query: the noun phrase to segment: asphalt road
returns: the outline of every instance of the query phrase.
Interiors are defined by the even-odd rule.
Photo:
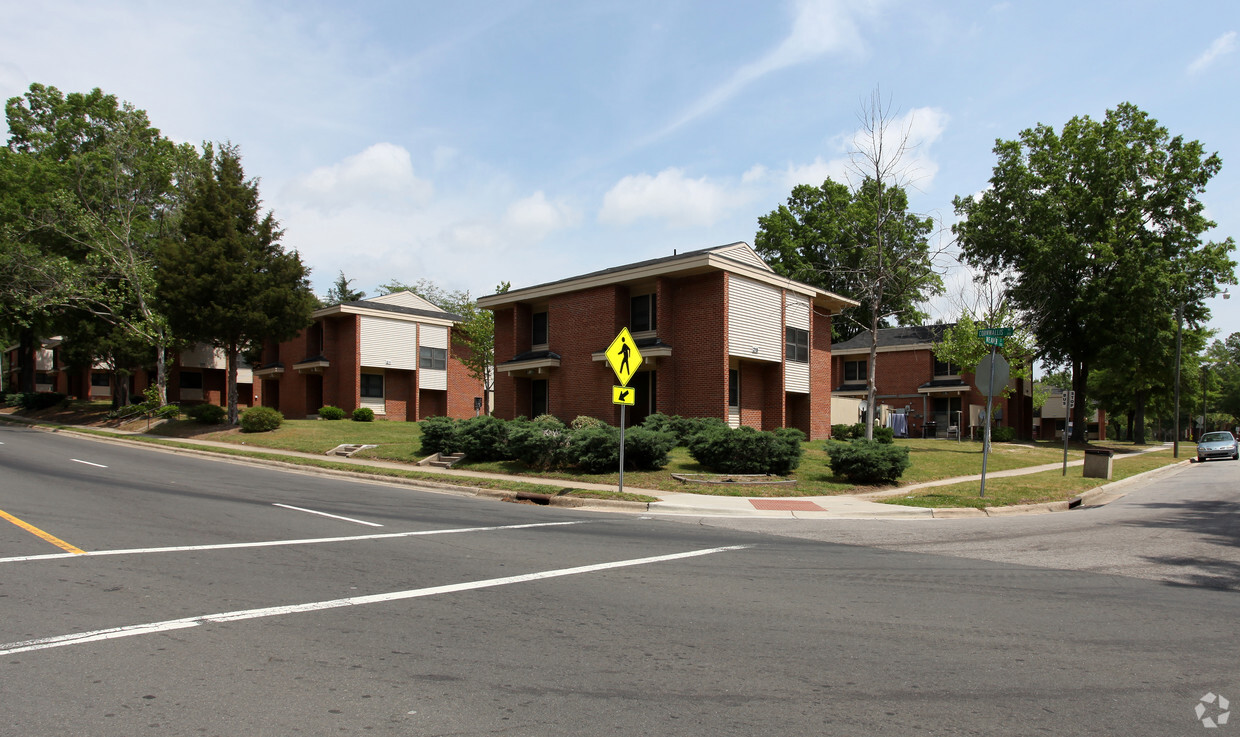
[[[0,685],[0,735],[679,735],[816,735],[1199,734],[1197,707],[1206,693],[1240,699],[1235,629],[1240,597],[1209,580],[1168,585],[1152,576],[1050,565],[1055,556],[995,560],[1006,531],[1025,520],[938,520],[963,549],[905,521],[818,523],[824,528],[758,529],[769,522],[698,523],[510,504],[210,460],[0,425]],[[1043,516],[1013,544],[1030,548],[1066,544],[1118,525],[1146,544],[1164,534],[1196,536],[1204,551],[1235,544],[1234,528],[1203,519],[1237,478],[1224,463],[1189,468],[1218,476],[1218,495],[1167,492],[1166,525],[1104,521],[1134,500],[1090,512]],[[1097,518],[1074,537],[1054,530]],[[1201,712],[1216,721],[1222,714],[1216,697]],[[1121,567],[1143,554],[1126,550],[1115,559]]]

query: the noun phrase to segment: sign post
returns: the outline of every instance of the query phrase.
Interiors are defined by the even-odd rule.
[[[1066,471],[1068,451],[1068,441],[1071,431],[1072,424],[1071,419],[1072,410],[1075,406],[1075,391],[1071,390],[1066,390],[1061,395],[1064,408],[1065,406],[1064,439],[1064,446],[1062,475],[1066,477]]]
[[[984,498],[988,454],[991,442],[991,421],[995,384],[1006,387],[1009,377],[1009,366],[1005,359],[997,354],[997,348],[1003,346],[1005,337],[1012,335],[1014,328],[986,328],[978,330],[978,335],[986,344],[991,346],[991,355],[982,359],[975,371],[975,380],[987,395],[985,418],[982,472],[979,496]],[[996,368],[1000,369],[1000,376],[996,377]]]
[[[620,387],[613,387],[613,403],[621,406],[620,423],[619,475],[618,491],[623,494],[625,458],[625,407],[635,405],[635,390],[628,388],[628,383],[642,362],[642,357],[631,334],[627,328],[622,328],[605,353],[608,362],[620,383]]]

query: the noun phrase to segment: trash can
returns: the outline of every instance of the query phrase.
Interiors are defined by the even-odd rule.
[[[1087,478],[1101,478],[1109,480],[1112,478],[1113,451],[1104,449],[1085,450],[1083,476]]]

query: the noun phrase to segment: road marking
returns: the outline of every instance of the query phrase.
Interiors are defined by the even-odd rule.
[[[568,521],[566,522],[534,523],[514,525],[417,531],[323,538],[265,541],[242,543],[228,543],[156,548],[79,551],[75,555],[53,554],[0,558],[0,563],[12,563],[75,557],[90,557],[137,554],[218,550],[343,542],[390,539],[419,536],[522,529],[585,524],[587,521]]]
[[[51,557],[71,557],[85,554],[87,552],[80,549],[3,511],[4,510],[0,510],[0,517],[22,528],[48,542],[68,552],[71,555],[57,554]]]
[[[70,458],[71,461],[100,468],[108,468],[107,466],[87,461],[75,459]]]
[[[273,506],[312,514],[374,527],[383,527],[383,524],[374,523],[336,515],[314,510],[278,503],[274,503]]]
[[[118,627],[10,643],[0,645],[0,656],[78,644],[185,629],[208,623],[223,623],[252,619],[420,598],[589,573],[696,557],[745,549],[751,545],[737,545],[640,558],[477,581],[365,596],[353,597],[300,604],[219,613],[151,623]]]

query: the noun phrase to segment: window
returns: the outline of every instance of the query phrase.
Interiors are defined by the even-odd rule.
[[[531,380],[531,413],[534,418],[549,413],[548,386],[548,380]]]
[[[90,377],[92,387],[104,387],[102,388],[110,387],[111,383],[111,378],[109,374],[105,373],[92,373]]]
[[[867,364],[865,359],[860,361],[844,361],[844,378],[846,382],[851,382],[868,381]]]
[[[531,344],[535,346],[543,345],[547,345],[549,341],[549,336],[548,313],[544,311],[532,314],[532,327]]]
[[[203,376],[201,372],[182,372],[180,375],[180,389],[202,390],[203,386]]]
[[[959,375],[960,371],[958,366],[947,361],[942,361],[936,358],[934,364],[934,376],[950,376]]]
[[[657,295],[653,293],[630,298],[630,326],[633,332],[646,331],[653,331],[657,329]]]
[[[739,407],[740,383],[739,370],[735,369],[729,369],[729,407]]]
[[[809,334],[807,330],[786,326],[786,360],[801,363],[809,363]]]
[[[436,348],[424,346],[419,348],[419,369],[446,370],[446,364],[447,350],[442,348]]]
[[[360,396],[363,398],[373,398],[380,399],[384,397],[384,376],[381,374],[360,374]]]

